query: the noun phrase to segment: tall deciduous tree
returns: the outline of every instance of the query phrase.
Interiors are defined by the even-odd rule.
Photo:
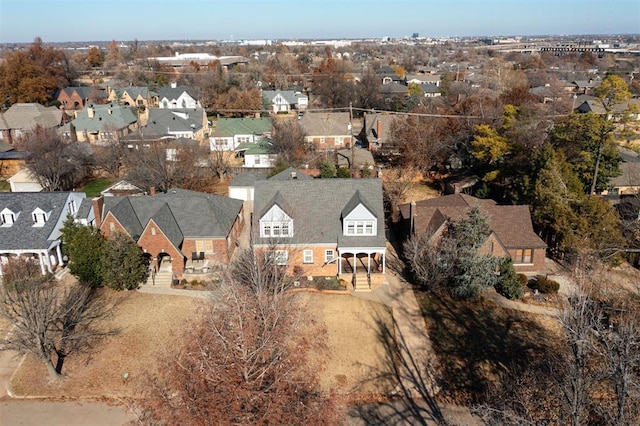
[[[284,292],[277,284],[278,278],[269,285],[255,285],[254,278],[262,272],[248,265],[254,272],[250,278],[253,283],[239,282],[236,273],[225,278],[220,288],[220,302],[212,302],[203,306],[198,319],[180,333],[181,339],[159,358],[157,372],[151,375],[143,386],[143,397],[140,403],[143,420],[170,425],[217,423],[215,424],[332,424],[337,421],[334,410],[317,386],[318,373],[322,368],[316,364],[311,369],[309,356],[313,353],[320,354],[324,344],[322,332],[311,319],[302,317],[303,310],[293,294]]]
[[[305,142],[305,133],[296,120],[284,120],[282,121],[275,121],[273,124],[272,147],[273,152],[277,154],[284,159],[287,163],[294,164],[302,160],[307,154],[310,148]]]
[[[63,140],[54,129],[38,126],[19,141],[18,148],[26,153],[26,164],[43,188],[48,191],[67,191],[76,188],[88,174],[93,161],[91,153],[85,144]]]
[[[346,107],[355,99],[355,86],[351,80],[350,75],[350,70],[348,64],[345,60],[333,58],[329,50],[327,50],[326,57],[314,71],[313,80],[313,93],[329,108]]]
[[[551,129],[549,133],[549,141],[554,147],[563,151],[566,158],[583,184],[585,193],[589,193],[606,188],[610,179],[620,175],[619,164],[621,160],[617,146],[613,140],[614,125],[607,121],[606,117],[591,113],[584,114],[573,114],[558,121]]]
[[[0,103],[4,103],[9,105],[20,102],[36,102],[45,104],[53,100],[57,90],[68,86],[72,78],[72,71],[63,52],[50,47],[44,47],[41,38],[36,38],[26,51],[7,52],[0,64]]]
[[[12,325],[13,329],[0,343],[0,350],[14,350],[22,354],[32,354],[45,364],[51,378],[56,379],[61,377],[64,360],[74,354],[91,352],[102,338],[117,332],[105,327],[101,322],[108,317],[111,308],[104,300],[96,296],[92,289],[77,285],[59,285],[51,275],[41,276],[38,266],[29,260],[13,259],[4,267],[6,270],[0,290],[0,316]]]

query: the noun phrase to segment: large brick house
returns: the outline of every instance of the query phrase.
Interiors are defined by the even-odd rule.
[[[383,283],[385,279],[386,245],[382,185],[380,179],[302,179],[292,178],[283,180],[259,180],[255,182],[255,196],[252,227],[254,250],[264,252],[272,252],[275,259],[293,275],[310,277],[335,276],[353,284],[355,289],[367,291]]]
[[[116,232],[121,232],[131,237],[142,248],[151,264],[160,270],[171,270],[175,277],[180,277],[193,260],[199,260],[212,267],[228,264],[243,226],[243,205],[242,201],[214,195],[179,189],[171,189],[165,193],[145,196],[119,196],[94,198],[93,202],[96,215],[96,225],[106,237]]]
[[[480,249],[481,254],[491,254],[498,257],[510,257],[517,272],[522,273],[535,273],[544,271],[544,262],[547,244],[533,231],[529,208],[525,205],[498,205],[494,200],[480,199],[464,194],[454,194],[431,199],[404,204],[400,206],[401,221],[400,226],[401,233],[407,238],[413,235],[420,237],[425,236],[432,239],[442,234],[449,223],[457,220],[467,215],[470,209],[477,206],[487,218],[492,232]]]

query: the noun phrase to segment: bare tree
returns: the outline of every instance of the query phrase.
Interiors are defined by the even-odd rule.
[[[42,187],[48,191],[64,191],[74,189],[89,174],[92,163],[92,156],[88,145],[64,140],[51,128],[46,129],[39,126],[24,136],[18,144],[19,150],[27,152],[26,163]]]
[[[211,301],[203,306],[198,319],[185,330],[178,350],[160,357],[158,373],[150,376],[144,385],[141,403],[142,420],[170,425],[193,424],[311,424],[332,424],[336,421],[334,409],[318,389],[317,382],[319,367],[310,365],[309,355],[321,353],[324,344],[321,332],[312,319],[302,317],[303,310],[293,294],[282,292],[266,292],[242,282],[233,274],[228,274],[219,290],[219,302]]]
[[[94,148],[94,156],[95,166],[114,178],[120,178],[121,174],[125,167],[127,155],[129,151],[126,143],[118,141],[114,141],[106,145]]]
[[[61,377],[64,360],[71,355],[79,353],[90,353],[103,338],[116,332],[105,327],[100,323],[109,316],[110,308],[104,299],[97,296],[92,289],[75,284],[67,286],[56,283],[51,275],[41,275],[37,265],[28,259],[12,259],[6,268],[7,272],[3,279],[3,284],[0,288],[0,316],[8,321],[14,328],[0,344],[0,350],[13,350],[23,354],[32,354],[45,364],[51,378],[56,379]]]
[[[273,125],[274,128],[272,142],[272,146],[273,152],[279,155],[289,163],[295,163],[301,161],[308,154],[310,147],[305,144],[305,133],[296,120],[285,120],[281,121],[275,121]]]

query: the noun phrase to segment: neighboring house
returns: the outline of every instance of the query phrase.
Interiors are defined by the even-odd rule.
[[[386,243],[382,185],[380,179],[298,179],[276,180],[270,179],[255,181],[255,196],[252,227],[252,237],[256,251],[275,258],[277,263],[286,267],[288,272],[310,277],[327,276],[336,276],[351,283],[355,289],[367,291],[384,283],[386,268]]]
[[[350,120],[350,116],[348,112],[308,112],[299,120],[299,124],[305,134],[305,142],[308,144],[313,144],[316,150],[332,150],[350,147],[352,142],[352,126]]]
[[[56,98],[64,109],[69,110],[78,110],[83,108],[88,103],[100,103],[106,99],[106,95],[103,90],[94,87],[84,86],[79,86],[77,87],[66,87],[59,92]]]
[[[592,95],[597,87],[599,87],[602,81],[598,79],[589,79],[587,80],[575,80],[570,83],[572,87],[572,92],[579,94]]]
[[[640,158],[636,152],[626,148],[619,147],[622,162],[620,163],[621,175],[613,178],[609,182],[609,191],[603,191],[601,195],[605,195],[612,200],[627,196],[636,196],[640,194]]]
[[[127,196],[146,195],[146,193],[143,189],[124,180],[121,180],[105,189],[106,190],[101,191],[101,195],[106,197],[115,196]]]
[[[406,89],[405,79],[397,74],[395,70],[388,66],[383,66],[376,71],[376,75],[382,85],[386,85],[394,83],[405,85]]]
[[[270,105],[274,113],[279,113],[288,112],[295,110],[303,111],[307,109],[308,105],[308,97],[300,92],[288,90],[278,90],[274,91],[270,90],[262,90],[262,98]]]
[[[9,178],[8,180],[10,187],[11,192],[40,192],[44,190],[37,178],[28,168],[24,168]]]
[[[407,85],[414,83],[422,85],[426,85],[430,84],[439,87],[441,82],[439,75],[431,74],[420,73],[416,74],[410,74],[405,77]]]
[[[166,137],[193,139],[201,142],[207,140],[210,130],[205,110],[201,108],[187,109],[170,109],[148,108],[145,113],[146,123],[141,127],[141,131],[146,138],[160,139]]]
[[[608,119],[619,120],[626,115],[633,120],[640,120],[640,99],[631,99],[625,102],[619,103],[615,103],[609,107],[610,111],[607,111],[606,100],[602,100],[595,98],[587,99],[580,103],[576,109],[579,112],[584,113],[588,113],[590,112],[601,115],[606,115]]]
[[[249,62],[247,58],[240,56],[217,56],[206,53],[182,53],[176,52],[174,56],[166,57],[150,57],[149,60],[157,61],[162,64],[176,68],[191,67],[196,64],[203,68],[208,68],[213,64],[215,66],[219,65],[225,70],[238,65],[242,65]]]
[[[253,201],[254,199],[255,183],[258,181],[267,180],[267,174],[252,172],[247,172],[236,175],[229,184],[228,196],[231,198],[247,201]],[[300,180],[310,180],[314,178],[293,167],[289,167],[283,171],[269,178],[268,179],[273,181]]]
[[[260,117],[262,118],[219,118],[216,123],[216,127],[210,139],[210,147],[211,151],[233,151],[242,143],[253,143],[262,138],[271,136],[272,128],[272,123],[271,118]]]
[[[55,107],[45,107],[36,103],[16,103],[0,115],[0,142],[11,144],[15,144],[18,139],[38,126],[45,128],[57,128],[61,126],[63,121],[63,114],[61,110]]]
[[[274,166],[277,160],[278,155],[273,153],[272,152],[272,147],[271,140],[267,138],[263,138],[255,143],[242,143],[235,148],[236,156],[244,159],[243,167],[250,168],[269,168]]]
[[[442,95],[438,86],[432,83],[422,83],[424,84],[420,84],[420,88],[421,88],[423,92],[425,97],[429,97],[431,98],[435,97],[439,97]]]
[[[425,237],[434,243],[443,233],[449,224],[458,220],[467,215],[470,209],[477,206],[487,218],[491,233],[480,249],[480,254],[489,254],[499,257],[509,256],[512,260],[516,271],[520,273],[529,273],[542,272],[544,268],[544,261],[547,246],[533,230],[529,208],[525,205],[498,205],[492,200],[480,199],[464,194],[455,194],[431,199],[400,205],[401,220],[399,228],[401,233],[407,238],[413,235],[420,237]]]
[[[106,237],[120,231],[132,238],[143,250],[150,263],[160,270],[172,271],[175,277],[180,277],[188,268],[193,267],[192,260],[202,260],[205,268],[214,268],[229,263],[243,226],[243,205],[242,201],[214,195],[179,189],[171,189],[165,193],[155,195],[99,197],[93,199],[94,209],[96,213],[96,225]]]
[[[27,153],[23,152],[15,151],[14,146],[0,141],[0,176],[11,176],[16,174],[26,166],[25,158]]]
[[[0,193],[0,274],[10,258],[20,256],[30,258],[39,265],[42,273],[52,273],[63,261],[60,245],[61,228],[68,215],[79,219],[79,209],[85,197],[85,193],[73,192],[42,192],[36,193]],[[85,218],[90,217],[90,213],[84,210]]]
[[[407,95],[408,91],[408,87],[402,83],[396,82],[391,82],[386,84],[382,84],[380,87],[380,92],[382,96],[386,99],[395,98],[401,98]]]
[[[94,144],[102,145],[111,143],[137,130],[137,118],[135,113],[130,108],[111,103],[112,104],[100,105],[90,104],[77,113],[76,117],[70,124],[70,130],[71,138],[81,142],[88,142]]]
[[[128,106],[140,108],[146,108],[158,105],[158,94],[149,90],[147,87],[142,87],[131,86],[127,87],[111,87],[108,91],[107,102],[116,102],[124,106]]]
[[[195,91],[192,87],[186,86],[179,86],[175,83],[171,83],[171,85],[160,88],[157,93],[158,99],[158,107],[164,109],[175,109],[180,108],[185,109],[202,108],[200,102],[195,95]]]
[[[390,132],[392,124],[396,117],[392,115],[379,113],[365,113],[363,129],[360,135],[360,139],[365,147],[372,151],[376,151],[389,142],[391,132]]]
[[[374,168],[375,161],[371,152],[364,148],[354,147],[351,149],[347,149],[337,150],[336,153],[337,166],[349,169],[353,168],[358,171],[362,171],[365,166],[372,172]]]

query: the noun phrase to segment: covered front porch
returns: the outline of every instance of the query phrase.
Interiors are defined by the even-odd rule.
[[[59,242],[56,242],[46,249],[20,250],[4,250],[0,252],[0,276],[4,275],[4,270],[11,258],[18,257],[25,257],[31,259],[35,263],[39,265],[42,274],[53,273],[58,266],[64,264]]]
[[[355,291],[369,291],[383,283],[386,271],[386,248],[339,248],[337,261],[338,277],[352,284]]]

